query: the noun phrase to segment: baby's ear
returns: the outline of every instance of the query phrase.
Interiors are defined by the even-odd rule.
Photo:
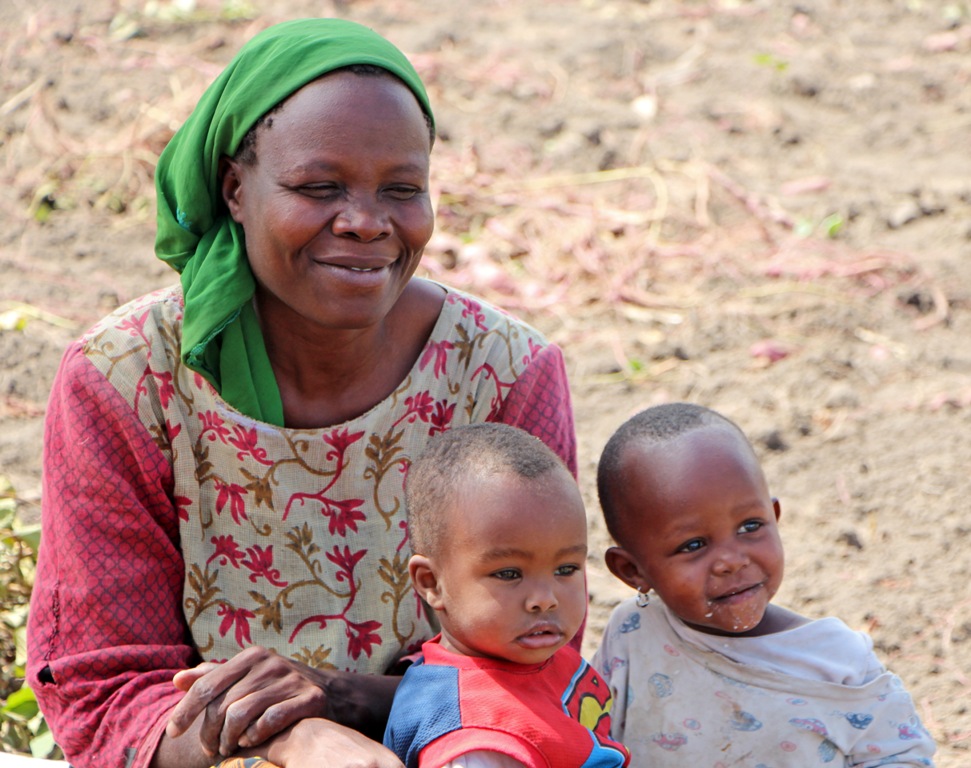
[[[432,609],[437,611],[443,609],[441,589],[434,560],[424,555],[416,554],[409,559],[409,572],[414,588],[419,595]]]
[[[605,554],[605,561],[608,568],[613,575],[633,588],[646,592],[650,591],[651,585],[632,555],[624,547],[609,547]]]

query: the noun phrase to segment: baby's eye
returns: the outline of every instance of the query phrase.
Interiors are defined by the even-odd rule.
[[[504,569],[494,572],[492,576],[502,581],[512,581],[520,578],[520,572],[516,569],[509,568],[511,569]]]
[[[706,545],[703,539],[698,538],[687,541],[678,548],[677,552],[693,553],[698,551]]]
[[[757,520],[747,520],[739,528],[739,533],[752,533],[759,530],[764,525],[763,521]]]
[[[555,575],[560,576],[571,576],[580,571],[580,566],[573,564],[566,564],[558,567],[555,572]]]

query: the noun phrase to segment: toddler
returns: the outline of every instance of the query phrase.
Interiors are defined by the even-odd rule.
[[[620,767],[628,764],[626,749],[609,739],[611,705],[607,686],[573,648],[566,646],[582,626],[586,611],[585,560],[587,551],[585,511],[576,483],[562,461],[538,439],[512,426],[486,423],[456,428],[436,437],[409,470],[406,489],[412,551],[408,569],[416,591],[437,617],[442,633],[422,646],[423,659],[410,667],[396,693],[384,741],[409,768]]]
[[[872,639],[835,618],[812,620],[771,602],[783,579],[784,557],[778,526],[781,505],[771,496],[754,450],[736,424],[713,411],[693,404],[675,403],[649,408],[625,422],[606,444],[598,468],[598,491],[607,527],[617,544],[606,552],[606,564],[612,573],[639,593],[615,608],[593,664],[609,683],[614,699],[612,735],[630,748],[633,765],[657,768],[690,766],[800,768],[816,765],[863,766],[931,766],[935,748],[899,678],[884,669],[872,650]]]

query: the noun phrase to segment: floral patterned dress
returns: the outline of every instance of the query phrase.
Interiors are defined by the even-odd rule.
[[[250,645],[263,645],[314,667],[382,674],[438,631],[410,587],[404,485],[409,463],[438,432],[471,422],[500,421],[517,425],[540,437],[576,471],[574,428],[561,352],[528,325],[467,295],[449,290],[439,319],[413,370],[388,398],[354,420],[323,429],[288,429],[257,421],[235,410],[200,376],[179,361],[182,292],[176,287],[138,299],[104,319],[67,351],[52,392],[45,435],[44,542],[31,610],[29,678],[67,758],[80,764],[146,765],[164,726],[166,713],[181,696],[170,684],[174,672],[202,660],[224,660]]]

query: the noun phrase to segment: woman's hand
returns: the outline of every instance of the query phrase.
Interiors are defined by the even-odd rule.
[[[238,748],[255,747],[306,718],[325,718],[380,737],[398,679],[312,669],[266,648],[252,646],[223,664],[205,663],[177,674],[173,683],[187,694],[172,711],[165,731],[169,738],[178,738],[198,720],[198,736],[202,750],[211,757],[232,755]]]

